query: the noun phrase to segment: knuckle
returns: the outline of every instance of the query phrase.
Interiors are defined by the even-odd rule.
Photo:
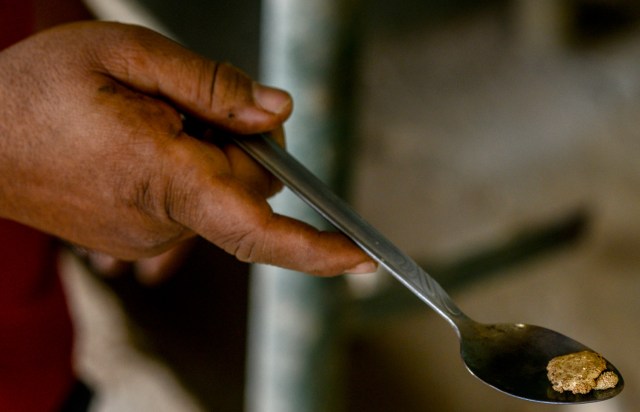
[[[267,251],[269,250],[266,237],[268,222],[260,216],[255,216],[251,217],[245,216],[245,220],[239,225],[227,226],[223,232],[227,233],[220,238],[220,245],[224,250],[233,255],[239,260],[244,262],[253,263],[259,262],[264,263],[272,263]]]
[[[256,236],[256,231],[252,230],[253,231],[235,231],[226,236],[222,241],[222,248],[242,262],[253,263],[264,260],[260,251],[262,248],[262,242],[259,241]]]
[[[252,80],[244,73],[230,64],[223,62],[208,62],[209,68],[205,71],[209,73],[208,78],[201,87],[208,109],[224,122],[231,124],[235,123],[238,115],[237,111],[242,106],[252,104],[251,90],[252,88]]]

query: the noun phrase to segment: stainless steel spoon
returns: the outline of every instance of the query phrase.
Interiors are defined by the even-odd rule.
[[[546,403],[571,404],[605,400],[613,397],[622,391],[624,382],[618,370],[607,360],[607,368],[618,375],[619,381],[615,388],[604,390],[593,390],[587,394],[560,393],[553,390],[546,374],[547,362],[557,356],[590,349],[584,345],[564,335],[542,327],[522,324],[484,324],[476,322],[464,314],[435,280],[426,273],[410,258],[377,231],[299,162],[264,134],[255,136],[234,138],[235,143],[277,177],[288,187],[358,245],[409,289],[445,319],[455,329],[460,341],[461,355],[469,371],[487,384],[507,394],[527,400]]]

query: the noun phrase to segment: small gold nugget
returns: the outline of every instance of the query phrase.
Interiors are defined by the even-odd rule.
[[[619,380],[617,375],[612,371],[606,370],[606,362],[604,358],[598,354],[590,351],[583,351],[553,358],[547,365],[547,376],[552,385],[554,390],[561,393],[565,391],[570,391],[575,394],[586,394],[592,390],[602,390],[612,388],[616,386]]]

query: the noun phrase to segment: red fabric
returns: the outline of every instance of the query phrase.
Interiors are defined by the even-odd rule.
[[[55,411],[65,397],[73,382],[71,363],[72,330],[63,292],[56,270],[56,257],[55,244],[48,236],[12,222],[0,220],[0,411],[46,412]]]
[[[27,0],[0,0],[0,50],[18,41],[32,33],[35,25],[33,7],[31,1]]]
[[[72,339],[72,328],[62,287],[56,269],[56,254],[54,242],[49,236],[10,221],[0,219],[0,411],[43,412],[57,411],[74,381],[71,363]],[[0,0],[0,50],[26,36],[33,30],[33,13],[31,2],[26,0]]]

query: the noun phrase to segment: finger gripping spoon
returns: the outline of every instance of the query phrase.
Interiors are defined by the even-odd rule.
[[[614,366],[607,361],[607,369],[617,374],[620,379],[614,388],[603,390],[593,390],[586,394],[554,391],[547,377],[546,365],[551,359],[558,356],[591,349],[573,339],[547,328],[524,324],[485,324],[474,321],[462,312],[440,285],[411,259],[368,223],[321,181],[293,157],[266,135],[233,137],[236,144],[278,178],[297,195],[346,235],[416,295],[446,320],[455,330],[459,338],[461,356],[468,370],[485,383],[506,394],[530,401],[559,404],[570,404],[591,402],[609,399],[621,392],[624,386],[622,376]]]

